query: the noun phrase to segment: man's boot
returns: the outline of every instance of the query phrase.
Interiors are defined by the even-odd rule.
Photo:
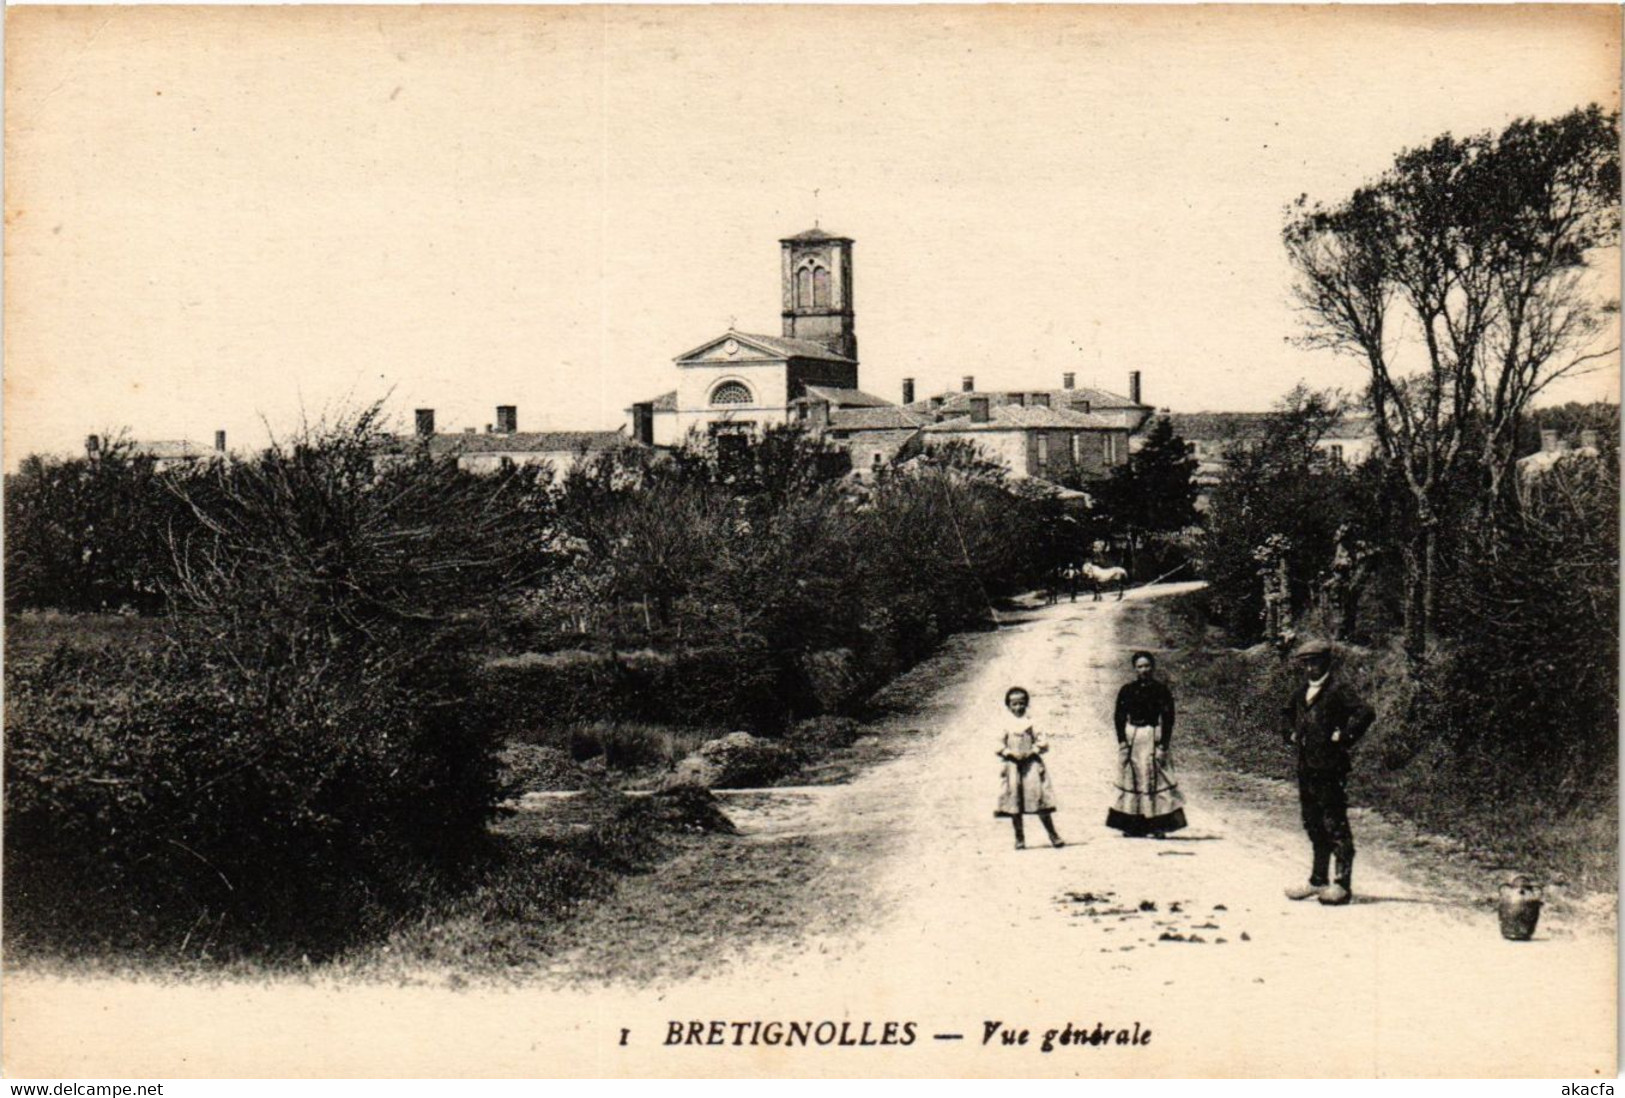
[[[1352,866],[1353,856],[1350,854],[1346,856],[1339,855],[1337,859],[1338,870],[1335,883],[1321,893],[1320,902],[1327,905],[1344,905],[1350,903],[1352,898]]]

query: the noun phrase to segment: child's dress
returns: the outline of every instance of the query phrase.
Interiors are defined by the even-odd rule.
[[[999,756],[1005,760],[1002,775],[1002,788],[995,816],[1019,816],[1023,814],[1053,812],[1056,807],[1050,778],[1041,756],[1047,749],[1047,744],[1034,726],[1030,716],[1018,718],[1008,713]]]

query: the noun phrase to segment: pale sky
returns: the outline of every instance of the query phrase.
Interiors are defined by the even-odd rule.
[[[1146,401],[1182,411],[1266,408],[1296,381],[1358,388],[1359,365],[1299,348],[1280,233],[1285,205],[1301,193],[1334,201],[1384,169],[1403,146],[1619,99],[1618,8],[836,8],[16,9],[7,11],[5,441],[8,467],[26,452],[76,450],[86,434],[127,426],[137,438],[210,440],[219,427],[240,447],[332,410],[386,396],[403,425],[414,407],[434,407],[442,431],[493,423],[496,404],[517,404],[521,430],[619,427],[627,405],[675,387],[672,357],[727,329],[779,332],[778,239],[814,225],[852,237],[861,386],[895,401],[906,375],[926,394],[974,373],[981,388],[1058,386],[1061,373],[1122,393],[1130,370],[1143,371]],[[1613,370],[1559,386],[1551,400],[1614,397]]]

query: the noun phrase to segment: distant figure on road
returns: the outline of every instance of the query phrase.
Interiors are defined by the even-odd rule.
[[[1081,573],[1077,565],[1070,562],[1065,568],[1063,575],[1069,596],[1070,602],[1075,603],[1077,599]]]
[[[1082,566],[1081,573],[1083,579],[1089,583],[1093,594],[1093,601],[1101,601],[1101,594],[1103,589],[1115,586],[1117,593],[1117,601],[1122,601],[1128,582],[1128,571],[1120,566],[1116,567],[1102,568],[1089,561]]]
[[[1118,797],[1109,811],[1106,824],[1121,831],[1125,837],[1162,836],[1187,826],[1181,794],[1170,761],[1171,742],[1175,713],[1172,691],[1154,677],[1155,657],[1149,652],[1137,651],[1130,657],[1136,678],[1121,688],[1116,701],[1114,720],[1119,750]]]
[[[1352,867],[1355,850],[1347,814],[1346,781],[1351,768],[1351,750],[1374,722],[1374,710],[1332,674],[1333,650],[1325,641],[1310,640],[1295,653],[1304,673],[1304,683],[1295,688],[1283,711],[1283,738],[1296,749],[1302,819],[1314,853],[1308,884],[1290,887],[1285,894],[1292,900],[1318,899],[1324,905],[1347,905],[1352,897]],[[1330,862],[1336,860],[1335,881],[1329,876]]]
[[[1051,817],[1056,808],[1053,791],[1043,758],[1049,747],[1028,715],[1030,695],[1024,688],[1017,686],[1009,689],[1005,697],[1004,729],[998,756],[1004,761],[1001,793],[995,816],[1009,816],[1013,825],[1016,850],[1025,849],[1023,814],[1036,814],[1047,832],[1052,845],[1059,848],[1065,845],[1056,830]]]

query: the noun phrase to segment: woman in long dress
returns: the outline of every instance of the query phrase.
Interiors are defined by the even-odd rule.
[[[1043,758],[1049,747],[1028,713],[1030,697],[1023,687],[1012,687],[1005,696],[1006,711],[998,756],[1003,760],[1001,793],[995,815],[1009,817],[1012,821],[1016,849],[1025,849],[1024,814],[1037,814],[1053,846],[1060,847],[1065,845],[1056,830],[1051,817],[1056,808],[1053,790]]]
[[[1175,711],[1172,691],[1154,677],[1155,658],[1150,652],[1138,651],[1131,656],[1136,678],[1120,689],[1115,708],[1115,725],[1119,751],[1119,772],[1116,803],[1108,812],[1107,825],[1121,831],[1126,837],[1160,837],[1187,826],[1181,793],[1169,759]]]

